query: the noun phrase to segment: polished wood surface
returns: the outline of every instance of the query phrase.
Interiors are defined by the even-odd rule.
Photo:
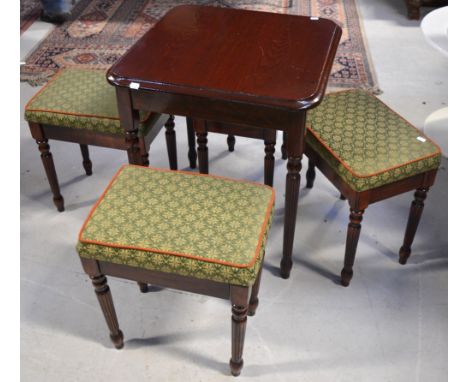
[[[140,110],[189,117],[197,136],[199,167],[201,173],[209,173],[206,121],[284,131],[288,136],[283,153],[288,155],[284,228],[283,257],[281,264],[281,277],[288,278],[291,270],[293,245],[299,192],[301,163],[304,147],[304,134],[307,109],[317,106],[322,99],[341,35],[341,28],[330,20],[204,6],[179,6],[170,11],[117,62],[107,72],[108,81],[116,87],[121,123],[128,137],[129,151],[134,158],[142,157],[134,140],[136,114]],[[271,168],[272,142],[268,140],[266,150],[266,165]],[[272,182],[271,170],[266,171],[266,180]],[[225,130],[229,135],[235,132]]]
[[[176,93],[284,107],[292,109],[307,109],[320,101],[326,86],[329,70],[341,32],[340,28],[333,22],[326,19],[233,9],[190,5],[182,5],[172,9],[129,50],[108,72],[108,80],[115,85],[128,87],[131,81],[138,83],[140,89]]]

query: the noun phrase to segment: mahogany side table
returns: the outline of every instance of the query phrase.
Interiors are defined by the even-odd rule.
[[[301,159],[303,154],[306,112],[319,104],[323,97],[341,34],[341,28],[332,21],[327,19],[205,6],[183,5],[172,9],[109,69],[107,76],[109,82],[115,85],[121,122],[134,155],[138,158],[137,134],[139,110],[191,117],[196,131],[201,131],[195,126],[209,121],[285,131],[288,135],[287,146],[288,159],[287,168],[283,253],[281,264],[281,276],[288,279],[292,265],[292,255],[300,182]],[[206,133],[197,133],[200,155],[206,148]]]

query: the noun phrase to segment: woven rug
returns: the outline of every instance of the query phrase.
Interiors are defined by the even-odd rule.
[[[20,34],[27,30],[32,23],[39,17],[42,8],[40,0],[20,0]]]
[[[378,92],[376,81],[370,58],[368,54],[357,8],[354,0],[131,0],[81,0],[73,9],[71,20],[53,30],[26,59],[26,63],[21,68],[21,80],[35,85],[45,83],[59,68],[72,67],[108,68],[136,41],[164,15],[172,7],[182,4],[198,4],[302,15],[312,15],[332,19],[343,28],[343,33],[329,81],[329,90],[340,88],[362,88]]]

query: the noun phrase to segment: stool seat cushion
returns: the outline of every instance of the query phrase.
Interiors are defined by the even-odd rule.
[[[77,69],[71,68],[59,71],[29,102],[25,109],[25,119],[29,122],[63,127],[89,130],[102,133],[124,135],[124,131],[121,126],[117,106],[115,88],[106,81],[106,71],[91,69]],[[144,135],[149,129],[153,120],[149,112],[140,113],[141,122],[140,133]]]
[[[92,210],[81,230],[77,249],[80,256],[103,261],[237,285],[247,286],[253,284],[260,268],[272,215],[274,192],[272,188],[264,185],[198,174],[156,169],[138,166],[126,165],[120,169]]]
[[[388,107],[376,97],[363,90],[348,90],[327,95],[318,107],[308,112],[306,126],[306,144],[310,145],[337,173],[352,189],[359,192],[371,189],[431,170],[439,167],[441,153],[439,147],[408,122]]]

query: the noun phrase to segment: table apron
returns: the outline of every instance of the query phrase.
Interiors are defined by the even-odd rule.
[[[266,128],[285,131],[296,130],[299,124],[304,128],[304,123],[306,110],[291,110],[269,107],[261,105],[221,100],[222,99],[210,99],[196,96],[165,93],[141,90],[131,90],[132,105],[134,109],[169,114],[185,116],[214,121]]]

